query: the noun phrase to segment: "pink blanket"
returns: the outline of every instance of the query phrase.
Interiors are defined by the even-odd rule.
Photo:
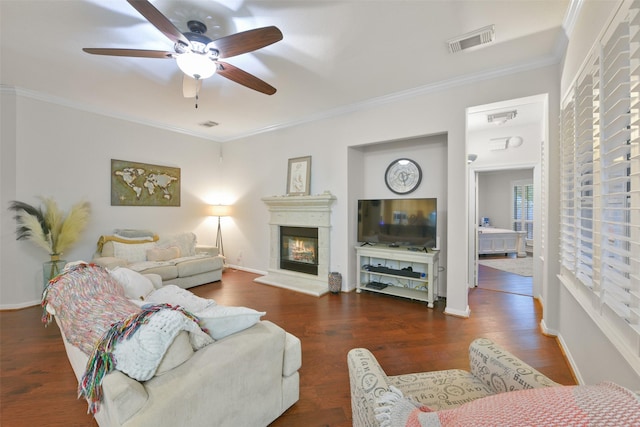
[[[46,308],[49,304],[53,307],[67,341],[89,356],[86,370],[79,385],[79,395],[87,398],[90,413],[97,413],[102,397],[102,380],[112,369],[117,369],[138,380],[147,380],[153,376],[165,352],[177,334],[183,330],[203,336],[206,340],[194,340],[200,347],[212,341],[199,327],[197,318],[181,307],[161,304],[138,306],[127,299],[122,288],[104,268],[91,264],[80,264],[69,269],[50,281],[43,293],[42,304],[44,310],[43,321],[49,323],[52,319]],[[142,352],[144,348],[129,344],[135,341],[125,341],[142,329],[152,332],[146,334],[143,343],[158,351]]]
[[[627,389],[612,383],[606,382],[596,385],[549,387],[501,393],[472,401],[457,408],[434,412],[414,401],[403,397],[400,391],[394,388],[380,399],[381,406],[376,409],[376,417],[382,427],[418,427],[471,426],[475,427],[512,426],[640,426],[640,401],[637,395]]]

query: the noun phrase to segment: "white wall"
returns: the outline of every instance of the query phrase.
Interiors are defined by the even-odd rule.
[[[578,18],[575,23],[566,52],[561,79],[561,94],[565,93],[579,72],[585,61],[588,54],[596,40],[600,39],[606,28],[607,24],[624,1],[622,0],[582,0],[579,12]]]
[[[549,93],[551,128],[549,132],[552,141],[556,144],[557,134],[559,72],[556,65],[519,73],[501,76],[439,91],[418,93],[413,96],[386,102],[373,103],[368,107],[323,120],[263,134],[224,144],[224,171],[227,176],[228,191],[237,201],[238,212],[225,230],[225,251],[231,264],[241,258],[243,266],[265,271],[268,266],[268,217],[266,208],[259,198],[264,196],[285,194],[287,158],[312,155],[312,168],[311,189],[314,194],[328,190],[337,196],[337,203],[333,206],[331,244],[331,269],[340,270],[351,284],[355,279],[355,254],[353,248],[355,237],[353,205],[363,185],[365,177],[359,170],[366,162],[365,156],[348,155],[351,148],[388,141],[395,141],[428,135],[447,134],[446,179],[447,205],[447,243],[446,257],[466,266],[469,240],[467,229],[467,173],[465,137],[465,109],[469,107],[509,99]],[[447,268],[447,313],[464,316],[468,315],[467,294],[468,277],[466,268]]]
[[[512,229],[512,186],[515,181],[523,181],[527,180],[533,184],[533,169],[522,169],[520,170],[507,170],[487,172],[480,172],[478,175],[478,210],[477,225],[482,217],[489,217],[491,222],[491,226],[498,228]]]
[[[39,206],[38,196],[52,197],[65,212],[73,204],[84,198],[91,203],[92,212],[89,224],[81,238],[63,258],[69,260],[91,260],[99,235],[111,233],[114,228],[145,228],[161,233],[195,231],[201,244],[215,244],[215,219],[203,215],[206,202],[215,203],[221,174],[218,160],[220,147],[218,143],[146,126],[81,111],[10,93],[2,91],[2,206],[0,210],[2,217],[0,272],[0,307],[7,308],[39,303],[42,286],[42,263],[48,260],[48,254],[28,241],[15,241],[15,222],[7,208],[9,201],[18,200]],[[181,207],[124,207],[110,206],[110,159],[121,159],[181,168]]]
[[[352,204],[356,204],[357,199],[396,198],[437,198],[438,202],[437,223],[437,237],[440,244],[439,248],[441,252],[439,262],[441,266],[447,266],[447,178],[447,135],[435,135],[354,147],[353,149],[363,153],[362,163],[363,167],[359,174],[359,180],[362,184],[358,192],[349,193],[349,198]],[[405,157],[414,160],[420,165],[423,175],[422,181],[417,189],[408,195],[399,196],[390,191],[384,182],[384,173],[391,162],[401,157]],[[446,297],[447,281],[447,273],[446,269],[438,274],[438,288],[434,293],[439,296]],[[351,274],[348,290],[355,289],[356,283],[356,274]],[[348,229],[355,232],[355,227]]]
[[[477,159],[470,166],[475,169],[483,169],[500,168],[506,165],[529,164],[536,164],[540,162],[540,144],[544,139],[542,134],[543,128],[540,123],[531,124],[511,127],[501,127],[497,132],[495,129],[487,130],[481,130],[469,133],[467,142],[468,152],[473,153],[478,155]],[[523,142],[521,146],[517,147],[513,147],[503,150],[490,150],[489,145],[489,140],[497,135],[507,136],[510,135],[517,135],[523,137]]]
[[[140,125],[94,115],[24,97],[17,99],[16,144],[17,148],[16,199],[34,203],[36,194],[53,195],[64,207],[82,197],[89,197],[96,207],[96,213],[82,242],[69,254],[68,258],[90,257],[98,235],[123,226],[174,230],[191,229],[198,231],[205,220],[201,213],[202,200],[215,192],[234,205],[234,215],[223,222],[225,250],[229,262],[256,271],[265,271],[268,266],[268,213],[260,197],[284,194],[288,158],[309,155],[313,157],[311,191],[315,194],[328,190],[337,196],[332,217],[331,269],[339,270],[353,282],[355,256],[353,247],[355,231],[350,224],[357,188],[352,180],[365,179],[361,172],[350,170],[349,150],[364,145],[434,135],[447,135],[446,173],[447,221],[445,258],[458,260],[468,266],[467,197],[467,171],[465,137],[466,108],[504,100],[548,93],[552,122],[549,131],[553,144],[557,136],[558,98],[558,71],[555,65],[512,74],[494,75],[466,85],[417,90],[413,95],[379,100],[357,110],[326,119],[223,144],[220,155],[217,144]],[[130,208],[109,206],[107,172],[110,157],[181,167],[183,171],[183,206],[179,208]],[[43,256],[25,242],[18,242],[20,253],[26,255],[10,278],[27,284],[28,290],[7,295],[7,304],[32,301],[38,292],[39,265]],[[469,281],[467,269],[447,268],[447,313],[468,317],[467,288]],[[53,159],[67,167],[62,170],[55,169],[56,179],[51,179],[52,170],[47,167]],[[39,153],[48,161],[30,162],[29,157]],[[11,239],[12,230],[4,230],[2,239]],[[198,233],[201,240],[207,239],[208,233]],[[3,281],[3,289],[14,289]],[[103,167],[104,175],[95,173]]]

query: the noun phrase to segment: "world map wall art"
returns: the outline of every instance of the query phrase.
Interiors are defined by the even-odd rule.
[[[180,206],[180,168],[111,159],[111,206]]]

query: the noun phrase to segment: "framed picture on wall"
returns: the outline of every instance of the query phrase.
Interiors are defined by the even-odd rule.
[[[310,189],[311,161],[311,156],[292,158],[288,160],[287,189],[287,195],[310,195]]]
[[[112,159],[111,164],[111,206],[180,206],[180,168]]]

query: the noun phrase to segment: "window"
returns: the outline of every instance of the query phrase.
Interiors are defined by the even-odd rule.
[[[513,184],[512,199],[512,229],[515,231],[526,231],[525,239],[528,246],[531,246],[533,241],[533,214],[534,202],[533,183],[516,183]]]
[[[640,91],[640,2],[634,2],[624,19],[618,18],[591,53],[570,94],[563,103],[561,115],[561,147],[562,159],[561,182],[561,277],[564,283],[585,288],[594,297],[584,299],[590,303],[592,316],[616,331],[616,338],[636,355],[640,356]]]

